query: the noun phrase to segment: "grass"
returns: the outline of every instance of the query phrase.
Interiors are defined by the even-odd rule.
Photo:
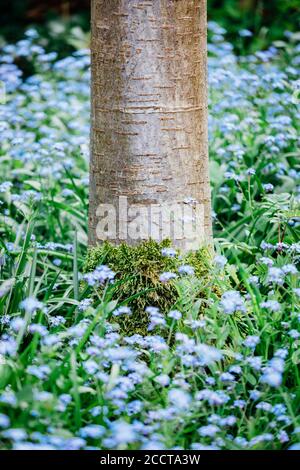
[[[2,142],[0,153],[0,449],[277,449],[300,448],[299,404],[300,400],[299,353],[300,326],[298,269],[299,259],[299,107],[297,78],[299,73],[299,35],[295,34],[275,48],[238,59],[216,25],[211,23],[213,42],[209,44],[210,92],[210,155],[216,253],[207,278],[197,270],[198,260],[186,260],[197,271],[162,283],[158,278],[166,270],[178,274],[179,264],[170,252],[163,256],[159,245],[151,248],[156,267],[150,285],[140,282],[147,265],[139,266],[141,252],[124,247],[116,249],[107,245],[86,263],[87,241],[89,94],[89,58],[86,51],[80,51],[60,62],[40,48],[41,39],[30,31],[24,43],[3,47],[0,62],[0,79],[6,83],[7,99],[0,107]],[[19,70],[10,60],[20,56],[34,66],[35,75],[23,80]],[[123,329],[136,317],[148,319],[141,330]],[[130,275],[132,258],[134,262],[134,277]]]

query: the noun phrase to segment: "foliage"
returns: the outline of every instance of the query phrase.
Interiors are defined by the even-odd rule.
[[[232,42],[239,53],[252,52],[266,48],[275,40],[279,40],[283,39],[284,35],[299,30],[300,22],[300,9],[298,0],[226,0],[208,0],[208,15],[210,20],[218,22],[227,32],[227,38]]]
[[[176,303],[170,312],[162,312],[154,305],[148,305],[149,335],[120,334],[118,321],[130,315],[125,294],[118,303],[122,284],[128,282],[128,253],[115,264],[116,272],[102,265],[88,273],[83,273],[87,242],[86,231],[88,179],[89,87],[89,57],[84,49],[61,61],[43,50],[43,40],[32,29],[26,33],[25,42],[5,46],[1,52],[0,79],[6,83],[7,101],[0,106],[1,149],[0,222],[0,448],[5,449],[273,449],[300,448],[299,406],[300,398],[299,353],[299,213],[299,33],[269,50],[238,59],[217,24],[210,23],[212,41],[209,46],[210,96],[210,147],[216,251],[204,297],[199,298],[198,290],[202,280],[190,274],[169,280],[176,289]],[[34,75],[25,77],[17,66],[22,58],[32,65]],[[153,247],[165,270],[158,247]],[[168,263],[173,266],[172,253],[168,252]],[[216,296],[210,286],[217,286],[220,291]],[[94,269],[98,259],[89,268]]]
[[[66,56],[82,46],[78,47],[78,40],[82,41],[83,36],[88,36],[88,32],[90,28],[90,0],[51,0],[51,2],[38,0],[14,0],[7,3],[2,10],[2,14],[0,20],[0,34],[6,41],[15,42],[22,39],[26,30],[33,27],[37,30],[42,38],[43,44],[50,52],[54,50],[61,56]]]

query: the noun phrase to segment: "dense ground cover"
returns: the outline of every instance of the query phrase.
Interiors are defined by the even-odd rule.
[[[238,60],[231,45],[224,41],[224,29],[210,23],[210,148],[216,254],[209,278],[198,279],[189,266],[176,268],[176,276],[162,275],[162,282],[170,282],[177,293],[177,300],[170,312],[161,312],[152,304],[146,308],[150,319],[149,336],[121,336],[114,318],[131,314],[125,301],[118,305],[119,274],[102,265],[84,277],[87,283],[81,281],[87,242],[89,95],[89,57],[87,51],[81,50],[62,60],[57,60],[55,53],[45,53],[35,32],[29,29],[25,39],[14,45],[6,45],[1,51],[0,80],[5,83],[7,95],[0,107],[1,148],[0,159],[0,332],[0,449],[94,449],[172,449],[283,449],[300,447],[299,403],[300,399],[299,355],[300,325],[298,270],[300,248],[299,237],[299,87],[300,50],[299,34],[289,34],[287,40],[268,50]],[[35,73],[24,80],[20,68],[26,63]],[[177,253],[169,248],[161,253],[167,257],[178,257]],[[205,306],[197,295],[199,289],[206,291]]]

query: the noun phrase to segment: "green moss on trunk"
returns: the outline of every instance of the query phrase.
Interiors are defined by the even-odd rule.
[[[127,334],[139,333],[143,335],[147,334],[149,319],[144,309],[148,306],[154,306],[159,308],[161,312],[166,314],[175,306],[179,296],[176,281],[164,283],[159,280],[160,276],[163,272],[177,272],[179,267],[185,264],[192,266],[195,272],[193,278],[196,285],[200,279],[197,297],[205,297],[205,290],[200,288],[211,280],[212,262],[212,256],[208,249],[204,248],[183,255],[178,252],[174,257],[162,255],[162,249],[170,247],[170,241],[166,240],[160,243],[150,240],[142,243],[137,246],[130,246],[126,244],[114,245],[107,242],[89,249],[84,269],[85,273],[93,270],[99,265],[104,264],[110,267],[116,274],[116,279],[122,281],[116,286],[115,297],[121,303],[126,303],[132,309],[132,315],[114,318],[120,325],[121,331]]]

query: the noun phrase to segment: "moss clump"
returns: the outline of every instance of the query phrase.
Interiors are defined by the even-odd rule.
[[[174,306],[178,299],[178,290],[174,282],[163,283],[158,279],[163,272],[176,272],[181,265],[188,264],[194,268],[196,278],[204,282],[209,280],[211,271],[212,260],[209,251],[205,248],[182,255],[178,252],[176,256],[172,257],[162,255],[162,249],[170,247],[171,243],[167,240],[160,242],[149,240],[135,246],[130,246],[124,243],[117,246],[107,242],[89,249],[84,269],[85,273],[92,271],[100,264],[104,264],[110,267],[116,274],[116,279],[122,281],[116,284],[115,297],[120,303],[124,302],[132,309],[132,315],[113,318],[120,324],[121,330],[124,334],[147,334],[147,328],[149,324],[149,318],[144,309],[148,306],[154,306],[159,308],[161,312],[168,313]],[[203,297],[203,292],[198,295]]]

